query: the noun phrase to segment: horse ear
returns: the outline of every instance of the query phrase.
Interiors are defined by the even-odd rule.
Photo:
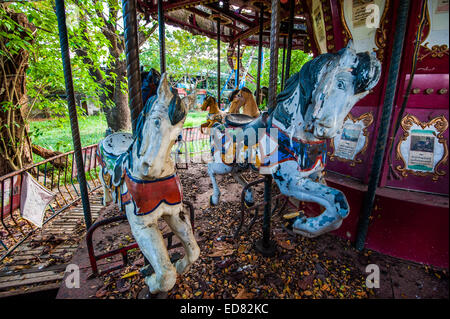
[[[182,101],[178,96],[174,96],[171,101],[168,108],[168,113],[171,124],[174,125],[178,124],[180,121],[184,119],[187,113],[187,108],[185,105],[186,102],[183,100],[189,97],[184,97]]]
[[[171,99],[173,94],[172,93],[170,89],[170,85],[169,85],[167,77],[167,73],[163,73],[161,77],[160,83],[157,91],[158,99],[167,100]]]
[[[357,56],[356,52],[353,47],[353,41],[349,39],[349,42],[347,46],[343,51],[340,61],[340,65],[343,67],[352,69],[357,66],[358,62]]]
[[[347,46],[346,47],[347,49],[351,49],[354,50],[354,44],[352,39],[351,38],[348,42]]]

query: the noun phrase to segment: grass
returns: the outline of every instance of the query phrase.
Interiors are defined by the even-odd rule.
[[[187,117],[184,124],[184,127],[195,127],[199,126],[206,121],[206,119],[208,112],[199,112],[195,111],[197,112],[192,112],[188,113]]]
[[[56,151],[65,152],[73,150],[72,134],[71,131],[70,122],[68,118],[59,118],[41,121],[35,121],[30,123],[30,130],[32,141],[33,143],[42,147]],[[82,117],[78,118],[81,142],[83,147],[97,143],[103,138],[107,127],[106,120],[103,114],[99,114],[101,115]]]
[[[58,118],[56,119],[30,122],[30,130],[32,141],[35,144],[54,151],[67,152],[73,150],[72,136],[69,118]],[[94,116],[80,117],[78,119],[82,147],[98,143],[104,136],[107,126],[106,120],[103,114]],[[200,126],[206,119],[207,112],[189,112],[185,121],[184,127],[193,127]]]

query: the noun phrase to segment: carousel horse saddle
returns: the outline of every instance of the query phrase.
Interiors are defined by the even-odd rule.
[[[225,118],[225,123],[230,126],[237,127],[245,126],[255,120],[255,118],[245,114],[227,114]]]

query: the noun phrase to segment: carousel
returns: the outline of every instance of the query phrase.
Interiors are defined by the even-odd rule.
[[[258,45],[260,58],[262,46],[271,47],[271,67],[276,69],[279,48],[284,52],[282,70],[272,70],[272,87],[268,89],[273,108],[277,92],[273,85],[275,79],[281,76],[282,88],[290,76],[291,50],[299,49],[317,56],[328,53],[336,53],[352,40],[355,52],[374,52],[382,67],[379,83],[346,114],[341,133],[327,140],[325,179],[329,185],[343,192],[348,200],[351,212],[339,229],[332,231],[337,235],[351,240],[359,249],[368,248],[397,257],[448,268],[448,13],[448,4],[442,1],[291,1],[286,0],[274,5],[267,1],[163,1],[161,8],[156,1],[137,1],[137,11],[149,18],[159,19],[193,33],[207,36],[228,44],[233,56],[239,57],[241,45]],[[164,51],[163,38],[160,38],[162,53]],[[257,91],[261,90],[258,76]]]
[[[182,274],[198,259],[200,251],[192,231],[194,216],[192,204],[183,199],[183,191],[174,163],[167,155],[177,141],[192,100],[190,96],[181,98],[171,90],[166,76],[165,23],[217,40],[217,62],[218,88],[215,102],[221,100],[220,73],[220,45],[227,44],[230,60],[236,60],[235,84],[237,89],[244,73],[240,58],[243,46],[257,46],[258,52],[255,105],[260,106],[262,47],[270,48],[270,73],[267,109],[247,114],[226,114],[210,99],[211,107],[220,116],[211,118],[207,126],[210,132],[212,161],[206,165],[213,189],[210,201],[212,207],[220,206],[220,192],[215,175],[231,174],[242,186],[241,223],[235,234],[235,239],[245,223],[245,211],[258,207],[263,208],[262,237],[254,242],[254,250],[264,256],[274,256],[277,243],[271,239],[271,217],[275,209],[283,210],[284,203],[294,200],[298,205],[298,212],[287,217],[286,231],[313,239],[327,233],[349,240],[360,251],[371,249],[387,255],[448,269],[448,83],[448,2],[439,0],[372,0],[368,1],[334,0],[327,1],[269,0],[187,1],[123,0],[128,80],[133,133],[113,133],[98,144],[97,157],[102,166],[101,177],[105,193],[104,200],[117,202],[126,214],[93,224],[87,235],[92,271],[98,275],[97,261],[121,253],[125,264],[127,251],[139,246],[148,263],[141,272],[151,293],[166,292],[175,284],[177,274]],[[137,31],[137,15],[159,21],[160,63],[160,78],[146,103],[142,100]],[[92,234],[99,226],[127,218],[137,243],[102,255],[95,255],[92,245]],[[169,237],[178,236],[185,251],[184,258],[173,260],[168,253],[172,246],[164,244],[163,237],[155,225],[161,216],[173,230]],[[296,74],[290,73],[292,49],[312,53],[313,58]],[[254,203],[252,187],[264,183],[264,202]],[[261,179],[246,182],[239,175],[246,170],[258,171]],[[246,106],[245,89],[237,93],[239,107]],[[240,140],[244,150],[239,159],[233,152]],[[272,184],[279,188],[280,194],[273,197]],[[281,68],[278,62],[279,50],[283,50]],[[65,14],[60,7],[58,19]]]

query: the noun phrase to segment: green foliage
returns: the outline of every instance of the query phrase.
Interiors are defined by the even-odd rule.
[[[30,121],[30,136],[32,137],[35,144],[50,150],[65,152],[69,151],[73,149],[71,132],[69,119],[65,118],[55,118],[50,120],[36,121]],[[107,124],[103,115],[84,117],[79,118],[79,123],[81,142],[83,147],[97,143],[103,138],[107,127]],[[185,121],[184,127],[197,127],[206,120],[207,112],[189,112]],[[39,161],[41,159],[35,159],[35,162]]]
[[[108,68],[112,68],[117,61],[110,53],[108,49],[112,47],[111,43],[102,32],[106,22],[98,16],[96,10],[102,11],[107,4],[116,13],[121,11],[119,0],[104,0],[100,1],[84,0],[65,0],[72,71],[75,92],[83,93],[98,107],[102,107],[99,98],[105,90],[104,85],[113,85],[117,74],[113,72],[107,72]],[[30,22],[34,24],[37,28],[33,35],[36,43],[26,48],[30,53],[29,68],[27,74],[27,88],[29,97],[38,99],[35,107],[53,115],[67,115],[67,104],[57,96],[65,94],[65,87],[59,39],[57,19],[54,7],[54,0],[22,2],[11,4],[11,8],[18,12],[22,12],[26,14]],[[105,21],[118,26],[117,17],[112,13]],[[92,77],[89,72],[93,70],[102,76],[103,83]],[[83,56],[76,54],[77,50],[83,50],[90,60],[85,60]],[[127,92],[126,83],[122,85],[123,90]],[[125,59],[124,55],[120,55],[119,61]],[[112,101],[107,101],[108,106],[112,106]],[[116,28],[118,34],[122,31]],[[19,48],[21,43],[14,46]]]
[[[30,122],[30,133],[33,138],[34,143],[40,146],[51,150],[65,152],[73,150],[72,137],[71,133],[70,122],[68,118],[54,118],[54,119],[42,121],[34,121]],[[103,138],[107,127],[106,121],[103,115],[84,117],[79,118],[79,124],[81,141],[82,147],[98,143]]]
[[[217,41],[203,36],[193,35],[187,31],[166,26],[166,64],[168,74],[175,80],[180,80],[185,76],[188,78],[193,76],[202,75],[205,77],[216,77],[217,67]],[[155,32],[144,45],[141,51],[140,58],[141,65],[147,70],[151,68],[160,69],[159,52],[159,42],[158,33]],[[226,60],[226,53],[227,45],[221,44],[221,72],[229,72],[228,64]],[[221,78],[224,85],[226,79]],[[214,87],[208,88],[215,91]]]
[[[206,122],[206,119],[208,112],[205,112],[201,111],[199,112],[189,112],[185,121],[184,125],[185,129],[187,127],[197,127],[201,125],[202,123]]]
[[[99,98],[106,90],[105,86],[114,85],[117,75],[114,71],[114,64],[125,59],[123,52],[112,52],[113,43],[104,34],[105,25],[113,25],[117,37],[123,32],[120,16],[122,3],[118,0],[66,0],[66,11],[75,91],[85,94],[97,107],[101,107]],[[11,51],[26,48],[30,53],[29,68],[27,74],[27,90],[31,99],[36,99],[35,107],[56,116],[67,116],[67,106],[64,100],[59,97],[65,90],[57,23],[53,0],[36,1],[12,3],[11,6],[15,11],[24,12],[37,29],[33,34],[22,38],[13,32],[1,33],[0,36],[11,38],[8,45]],[[216,40],[207,37],[193,35],[187,31],[166,26],[167,71],[175,79],[179,80],[184,76],[189,77],[201,74],[208,78],[208,88],[211,93],[216,93],[217,49]],[[159,70],[159,44],[158,33],[154,32],[141,49],[140,60],[145,69],[153,67]],[[302,51],[292,51],[291,75],[297,72],[310,57]],[[269,49],[264,49],[264,67],[262,72],[261,85],[268,86],[270,61]],[[221,72],[227,74],[231,71],[227,61],[227,43],[221,43]],[[249,72],[255,79],[257,74],[257,52],[256,50]],[[14,22],[2,16],[0,24],[10,31],[14,28]],[[250,57],[251,49],[247,48],[243,55],[242,64],[244,69]],[[148,35],[150,28],[141,24],[140,29],[144,35]],[[103,78],[103,84],[91,75],[94,70]],[[252,91],[256,90],[256,85],[247,81],[246,85]],[[123,92],[127,92],[127,82],[122,82],[120,87]],[[282,50],[280,50],[279,69],[281,73]],[[73,53],[83,49],[86,56]],[[221,88],[224,84],[227,77],[221,76]],[[106,14],[105,8],[110,8],[114,14]],[[31,36],[35,39],[34,45],[30,45]],[[114,101],[106,101],[108,106],[112,106]]]

